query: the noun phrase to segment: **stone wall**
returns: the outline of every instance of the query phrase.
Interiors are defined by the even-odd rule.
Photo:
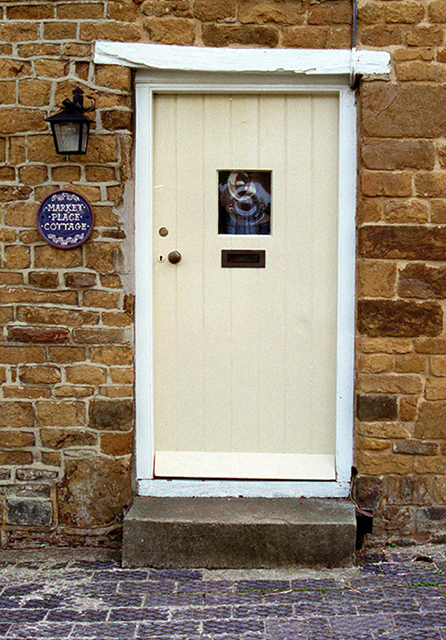
[[[131,161],[132,139],[132,90],[130,69],[95,67],[91,61],[95,37],[138,39],[141,30],[133,22],[133,12],[124,23],[106,19],[121,12],[120,3],[90,2],[1,2],[0,51],[0,206],[1,224],[0,315],[2,326],[0,349],[2,400],[0,407],[0,491],[3,543],[15,544],[27,540],[65,542],[74,536],[94,534],[103,543],[114,536],[104,536],[118,527],[124,510],[131,502],[131,463],[133,416],[132,224]],[[97,223],[90,241],[73,250],[58,250],[43,242],[36,229],[37,208],[46,195],[59,188],[77,189],[93,206]],[[95,100],[94,123],[87,156],[57,156],[45,118],[57,111],[76,85]],[[130,1],[126,9],[137,9]]]
[[[77,542],[111,544],[132,497],[131,476],[133,401],[132,91],[131,72],[123,67],[93,66],[92,55],[95,39],[205,46],[348,48],[351,42],[352,6],[350,0],[29,0],[0,0],[0,320],[2,327],[0,350],[1,403],[0,408],[0,490],[2,543],[8,545]],[[388,50],[392,55],[391,79],[364,78],[359,85],[358,304],[356,464],[358,473],[354,495],[361,506],[375,509],[375,531],[379,536],[426,537],[446,530],[446,338],[444,332],[444,295],[446,279],[446,3],[442,0],[359,0],[358,47]],[[46,244],[36,232],[36,212],[44,196],[61,187],[77,190],[91,201],[97,220],[92,238],[80,248],[63,252]],[[94,123],[87,156],[56,156],[45,118],[54,113],[76,85],[95,100]]]
[[[446,125],[445,46],[446,6],[444,2],[375,2],[361,8],[361,41],[364,45],[382,46],[392,51],[393,67],[390,82],[366,82],[360,88],[360,190],[358,208],[357,402],[356,462],[359,472],[357,497],[362,506],[376,509],[375,530],[383,537],[429,539],[443,539],[446,525],[446,341],[444,332],[446,235],[446,150],[445,141]]]

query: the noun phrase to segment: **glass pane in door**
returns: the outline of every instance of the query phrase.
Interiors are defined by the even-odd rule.
[[[219,205],[219,234],[262,235],[269,235],[271,231],[271,171],[244,170],[224,171],[218,171]]]

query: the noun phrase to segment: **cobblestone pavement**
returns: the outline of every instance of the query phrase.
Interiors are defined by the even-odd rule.
[[[0,552],[0,639],[61,639],[66,638],[96,640],[118,639],[239,640],[317,640],[354,638],[358,640],[446,640],[446,547],[427,545],[413,548],[379,549],[368,553],[358,560],[358,566],[350,569],[229,571],[122,569],[119,560],[104,552],[49,550],[34,552]]]

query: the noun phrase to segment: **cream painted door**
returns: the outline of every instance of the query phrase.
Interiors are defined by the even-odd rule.
[[[155,477],[335,480],[337,279],[338,160],[339,98],[337,94],[306,95],[302,94],[157,94],[154,99],[154,364]],[[271,185],[270,234],[236,234],[219,232],[219,184],[226,175],[247,182],[254,175],[266,176]],[[240,267],[239,260],[250,260],[247,250],[264,251],[265,267]],[[222,251],[240,250],[243,254],[230,253],[236,263],[222,268]],[[174,251],[181,253],[181,261],[172,265],[167,256]]]

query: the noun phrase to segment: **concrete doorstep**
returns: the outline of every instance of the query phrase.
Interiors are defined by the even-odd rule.
[[[349,566],[353,562],[356,540],[356,521],[354,504],[346,500],[324,499],[258,498],[166,498],[138,497],[124,520],[123,545],[123,565],[129,567],[148,566],[156,568],[187,568],[198,567],[212,569],[230,568],[235,569],[292,567],[297,566],[315,567],[319,566],[332,567]]]

